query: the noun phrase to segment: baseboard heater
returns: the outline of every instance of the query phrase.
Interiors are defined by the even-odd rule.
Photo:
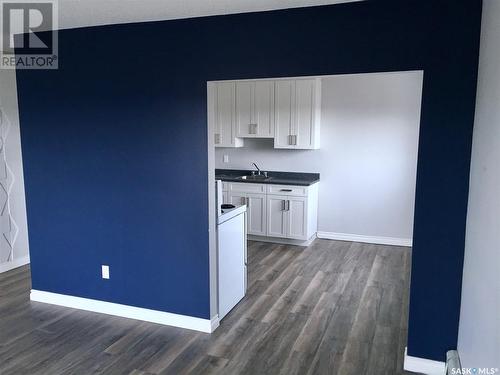
[[[457,372],[458,369],[462,370],[461,369],[461,364],[458,352],[455,350],[451,350],[447,352],[446,369],[446,375],[450,375],[460,373],[462,372]],[[455,369],[455,371],[451,370]]]

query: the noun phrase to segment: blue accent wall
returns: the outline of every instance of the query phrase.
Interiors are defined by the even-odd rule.
[[[409,355],[444,361],[445,351],[456,347],[458,327],[468,188],[469,166],[474,114],[481,13],[481,1],[414,0],[408,1],[370,1],[332,6],[193,19],[63,30],[59,35],[59,71],[18,71],[18,87],[32,267],[33,288],[199,317],[209,319],[209,299],[206,90],[206,80],[372,72],[425,69],[417,178],[408,351]],[[111,265],[111,279],[105,282],[100,276],[100,264]]]

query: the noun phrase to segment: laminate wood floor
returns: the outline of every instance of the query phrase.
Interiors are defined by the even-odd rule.
[[[309,248],[249,241],[249,286],[247,295],[221,323],[220,327],[211,335],[170,327],[33,302],[29,301],[30,280],[29,267],[22,267],[0,275],[0,375],[117,374],[137,375],[156,374],[335,374],[351,375],[372,374],[402,374],[403,360],[407,334],[408,300],[411,249],[407,248],[325,240],[315,240]]]

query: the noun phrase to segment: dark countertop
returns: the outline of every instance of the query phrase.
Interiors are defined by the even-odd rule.
[[[268,179],[249,180],[241,179],[241,176],[251,176],[252,170],[217,169],[215,169],[215,178],[219,180],[231,182],[256,183],[263,184],[268,184],[289,185],[308,186],[320,181],[320,173],[315,173],[289,172],[268,171]]]

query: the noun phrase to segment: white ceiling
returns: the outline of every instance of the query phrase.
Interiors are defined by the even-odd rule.
[[[175,19],[215,15],[251,12],[331,4],[350,2],[362,0],[59,0],[59,29],[109,24],[149,21]]]

